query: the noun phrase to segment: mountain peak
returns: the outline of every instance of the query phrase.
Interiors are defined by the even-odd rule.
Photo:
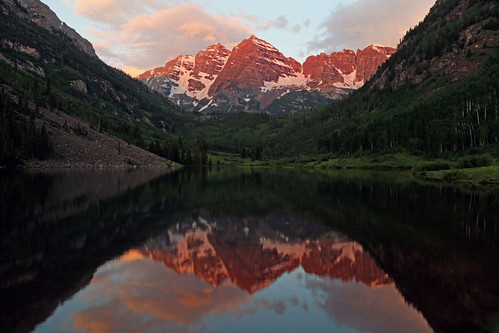
[[[217,42],[217,43],[210,46],[205,50],[213,50],[226,49],[221,43]]]
[[[254,45],[258,46],[258,48],[262,49],[266,49],[271,51],[275,51],[279,52],[273,45],[262,39],[261,39],[254,35],[251,35],[248,39],[244,41],[240,44],[238,45],[242,45],[243,43],[248,42]]]
[[[372,45],[356,52],[349,50],[309,57],[303,65],[292,58],[285,57],[279,50],[269,43],[253,34],[241,42],[230,51],[221,44],[217,43],[198,53],[194,59],[179,59],[165,67],[146,72],[138,78],[152,88],[186,106],[191,103],[193,110],[210,112],[219,108],[225,110],[262,111],[275,100],[293,91],[317,91],[328,96],[346,94],[349,90],[359,88],[372,76],[380,64],[384,62],[395,49]],[[205,98],[205,102],[200,103]]]
[[[383,53],[391,56],[394,52],[394,49],[391,47],[386,46],[378,44],[372,44],[368,46],[362,51],[371,50],[373,50],[379,52],[379,53]]]

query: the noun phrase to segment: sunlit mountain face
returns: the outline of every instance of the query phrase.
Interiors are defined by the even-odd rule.
[[[150,88],[169,98],[187,110],[204,113],[245,111],[246,112],[264,112],[272,114],[272,103],[293,92],[314,92],[330,102],[343,96],[363,86],[374,74],[378,68],[394,54],[396,48],[371,44],[362,50],[345,50],[328,54],[323,53],[311,56],[302,64],[292,58],[287,57],[271,44],[253,35],[240,43],[231,50],[218,43],[201,51],[195,56],[183,55],[167,62],[164,66],[147,71],[136,77]],[[308,110],[314,107],[303,107]]]
[[[100,267],[89,284],[61,307],[44,323],[36,329],[41,332],[65,330],[93,332],[160,332],[253,332],[264,328],[268,331],[324,331],[333,328],[335,332],[363,332],[368,329],[378,332],[432,332],[421,314],[404,300],[392,280],[360,245],[341,234],[320,225],[310,224],[276,215],[264,217],[208,217],[196,216],[176,223],[141,246],[127,251],[116,259]]]

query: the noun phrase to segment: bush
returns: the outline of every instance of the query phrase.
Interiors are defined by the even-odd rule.
[[[459,160],[457,166],[462,169],[467,168],[472,168],[488,166],[492,165],[493,161],[493,158],[488,154],[485,154],[481,155],[473,155],[464,157],[460,159]]]
[[[454,171],[449,171],[444,173],[442,177],[443,180],[446,181],[456,181],[464,178],[465,174],[463,171],[459,170],[452,170]]]
[[[434,162],[436,163],[431,163],[422,165],[415,168],[415,171],[423,171],[421,172],[429,171],[448,170],[450,169],[450,165],[448,163],[440,162]]]

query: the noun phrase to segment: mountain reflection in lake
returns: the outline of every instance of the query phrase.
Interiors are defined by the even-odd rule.
[[[2,207],[2,215],[11,218],[2,223],[0,281],[0,331],[11,332],[241,332],[494,332],[499,312],[497,233],[498,193],[463,191],[455,188],[416,184],[401,175],[361,172],[330,174],[307,174],[283,171],[221,169],[199,173],[187,171],[152,176],[144,171],[96,177],[95,171],[81,172],[72,176],[19,174],[3,178],[4,199],[7,191],[19,194],[26,209],[22,214],[20,204]],[[71,187],[72,181],[94,180],[101,185],[106,177],[113,191],[95,191],[87,184],[87,190],[60,190]],[[36,187],[38,181],[44,185],[43,196],[26,195],[23,187]]]
[[[391,280],[359,244],[325,228],[274,216],[260,218],[219,218],[199,217],[178,223],[158,236],[147,241],[144,246],[127,251],[117,261],[108,263],[99,268],[89,286],[56,312],[53,319],[40,327],[39,331],[55,332],[58,327],[72,327],[86,331],[122,332],[128,330],[138,332],[152,331],[249,332],[261,331],[272,332],[301,330],[320,332],[333,328],[340,332],[370,331],[383,332],[431,332],[430,328],[421,314],[406,304]],[[79,308],[68,318],[66,308]],[[300,226],[300,232],[293,231],[292,226]],[[280,232],[280,225],[288,232]]]

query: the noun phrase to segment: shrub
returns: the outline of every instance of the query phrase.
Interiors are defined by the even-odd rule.
[[[459,170],[452,170],[454,171],[449,171],[444,173],[442,177],[443,180],[446,181],[456,181],[464,178],[465,174],[463,171]]]
[[[493,161],[493,158],[488,154],[485,154],[481,155],[473,155],[464,157],[458,160],[458,168],[472,168],[488,166],[492,165]]]
[[[431,163],[422,165],[415,168],[416,171],[423,171],[421,172],[429,171],[448,170],[450,169],[450,165],[448,163],[440,162],[434,162],[436,163]]]

